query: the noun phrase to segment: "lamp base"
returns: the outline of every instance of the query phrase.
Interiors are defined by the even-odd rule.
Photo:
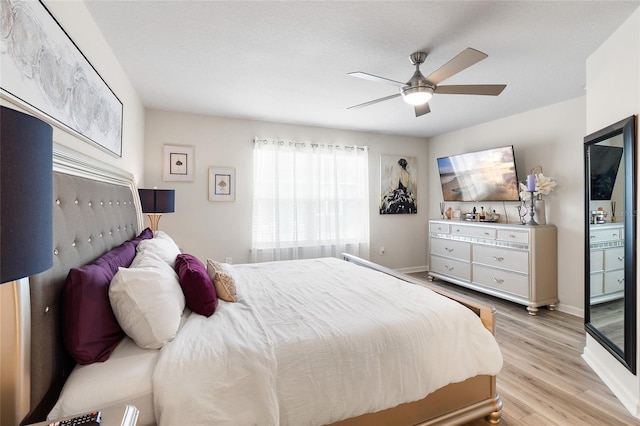
[[[162,214],[158,213],[150,213],[146,215],[149,217],[150,225],[150,229],[155,233],[158,229],[158,225]]]
[[[0,392],[0,406],[2,413],[0,420],[1,424],[18,424],[29,412],[30,402],[30,382],[31,372],[30,368],[31,352],[31,313],[28,278],[22,278],[18,280],[0,284],[0,333],[2,337],[0,341],[0,350],[2,358],[2,368],[0,368],[0,382],[2,386],[2,392]],[[46,315],[41,312],[37,315]]]

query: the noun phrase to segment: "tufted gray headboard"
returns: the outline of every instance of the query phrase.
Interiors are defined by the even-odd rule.
[[[30,344],[30,412],[22,423],[26,424],[43,420],[55,403],[64,382],[73,367],[73,362],[64,349],[61,328],[61,294],[69,268],[85,265],[140,232],[142,224],[142,218],[138,196],[131,174],[96,161],[73,151],[59,147],[54,147],[54,192],[52,201],[54,205],[53,267],[29,279],[31,319]],[[28,234],[25,229],[25,238],[38,238]]]

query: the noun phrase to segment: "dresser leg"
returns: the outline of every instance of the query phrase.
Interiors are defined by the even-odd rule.
[[[534,316],[537,315],[538,311],[538,308],[533,306],[527,306],[527,311],[528,309],[529,314]]]
[[[556,310],[556,304],[549,304],[548,307],[549,310],[552,311]]]
[[[428,275],[427,278],[429,282],[433,282],[434,281],[434,277],[430,275]]]

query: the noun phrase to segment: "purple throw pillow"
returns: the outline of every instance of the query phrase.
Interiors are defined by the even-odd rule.
[[[140,242],[147,239],[152,239],[153,237],[153,231],[151,231],[151,229],[147,227],[136,237],[135,238],[130,240],[130,241],[134,243],[135,247]]]
[[[193,311],[207,317],[211,316],[214,312],[217,306],[217,297],[214,285],[211,280],[203,263],[195,257],[189,254],[181,254],[176,257],[175,268],[185,297],[186,305]]]
[[[69,271],[63,291],[63,312],[62,316],[63,328],[63,338],[66,349],[78,364],[89,364],[95,362],[107,360],[125,334],[119,325],[111,308],[108,291],[111,280],[120,267],[128,267],[135,256],[135,246],[132,242],[127,241],[103,255],[92,263],[78,268],[73,268]]]

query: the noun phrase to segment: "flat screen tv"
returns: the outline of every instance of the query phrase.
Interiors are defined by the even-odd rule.
[[[590,175],[591,187],[590,200],[611,200],[613,190],[618,172],[623,151],[622,147],[599,145],[596,144],[589,147],[590,153]]]
[[[519,201],[519,192],[513,145],[439,158],[437,160],[444,201]]]

